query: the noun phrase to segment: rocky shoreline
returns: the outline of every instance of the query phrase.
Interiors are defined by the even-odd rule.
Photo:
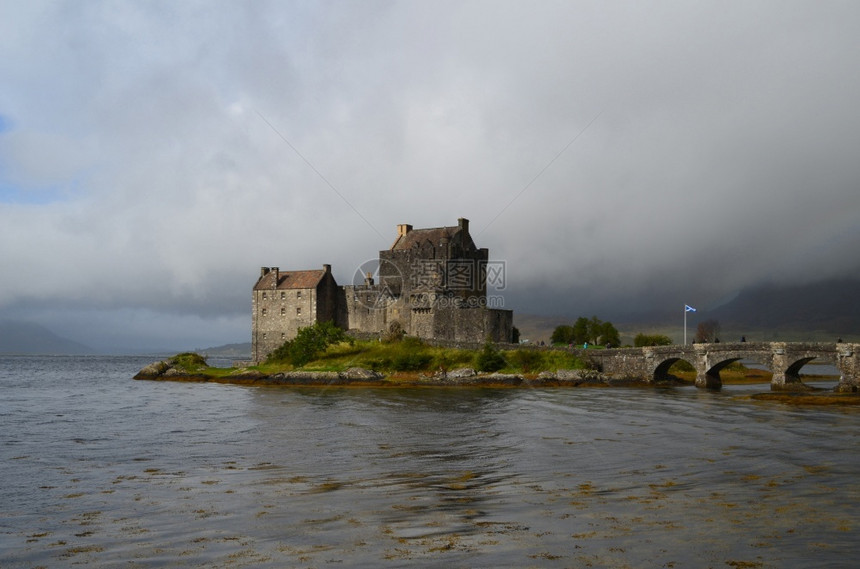
[[[517,374],[481,373],[471,368],[462,368],[428,375],[422,374],[401,374],[387,375],[371,370],[356,367],[341,371],[293,371],[268,374],[252,369],[240,368],[226,375],[208,373],[204,371],[189,371],[179,368],[170,360],[163,360],[144,367],[132,379],[139,380],[206,382],[245,385],[276,386],[351,386],[374,387],[451,387],[460,386],[483,387],[555,387],[652,385],[648,382],[634,378],[615,378],[593,370],[559,370],[555,372],[542,372],[533,377]]]
[[[482,373],[470,368],[461,368],[429,375],[420,373],[399,373],[387,375],[371,370],[355,367],[340,371],[291,371],[268,374],[251,368],[238,368],[228,374],[208,372],[212,368],[190,371],[182,367],[172,358],[147,365],[134,376],[134,380],[205,382],[253,386],[415,388],[425,387],[524,388],[555,387],[665,387],[691,385],[688,381],[651,382],[640,378],[614,377],[595,370],[558,370],[554,372],[545,371],[532,376],[518,374]],[[860,393],[835,393],[830,390],[813,390],[800,393],[782,392],[767,392],[739,396],[752,401],[772,401],[798,405],[860,405]]]

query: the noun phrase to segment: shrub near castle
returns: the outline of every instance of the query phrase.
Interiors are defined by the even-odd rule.
[[[381,372],[418,372],[435,373],[469,366],[484,372],[504,371],[512,373],[537,373],[541,371],[555,371],[559,369],[583,369],[585,364],[568,352],[555,350],[534,350],[526,349],[500,350],[490,341],[480,350],[470,350],[432,346],[415,337],[390,334],[383,340],[356,340],[344,334],[342,330],[329,323],[319,323],[300,329],[295,339],[286,342],[271,354],[260,368],[272,373],[280,369],[301,368],[310,371],[342,371],[351,367],[361,367]]]
[[[343,330],[335,326],[330,322],[316,322],[312,326],[300,328],[295,339],[287,341],[269,355],[266,362],[271,363],[285,362],[300,367],[315,359],[330,346],[341,343],[353,343],[352,339],[345,334]]]

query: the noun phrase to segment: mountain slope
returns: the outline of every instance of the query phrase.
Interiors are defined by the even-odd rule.
[[[767,285],[742,291],[736,299],[703,315],[720,321],[723,326],[746,327],[757,329],[819,330],[838,335],[860,335],[860,280],[833,280],[808,285],[784,287]]]
[[[804,285],[783,286],[765,285],[745,289],[731,301],[711,310],[700,309],[697,313],[689,315],[688,334],[694,334],[698,323],[711,319],[719,321],[724,338],[738,338],[742,335],[773,341],[832,341],[839,337],[847,341],[860,341],[860,279],[839,279]],[[641,313],[610,319],[622,333],[622,342],[631,342],[636,333],[665,334],[680,342],[683,335],[683,313],[680,309],[670,314],[663,311]],[[575,318],[528,315],[514,312],[514,324],[523,332],[522,337],[535,341],[548,338],[557,324],[572,324]]]
[[[0,322],[0,354],[81,355],[96,353],[92,348],[79,343],[57,335],[41,325],[19,321],[4,320]]]

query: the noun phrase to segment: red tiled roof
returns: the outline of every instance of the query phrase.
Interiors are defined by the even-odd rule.
[[[303,270],[301,271],[280,271],[278,275],[278,282],[276,287],[274,286],[275,271],[271,271],[261,277],[256,284],[254,290],[270,290],[274,288],[281,289],[313,289],[317,286],[325,274],[325,270]]]

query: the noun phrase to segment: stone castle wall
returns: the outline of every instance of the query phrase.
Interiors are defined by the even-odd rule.
[[[458,342],[511,341],[513,328],[512,311],[487,306],[485,269],[489,256],[488,249],[476,247],[469,233],[469,220],[460,218],[457,226],[415,230],[409,225],[398,225],[398,237],[391,249],[379,252],[379,283],[374,283],[369,274],[363,285],[338,286],[326,264],[324,274],[316,288],[278,290],[276,276],[272,290],[266,290],[271,277],[264,280],[268,268],[263,267],[263,274],[254,289],[252,320],[252,356],[257,362],[288,340],[293,339],[300,328],[313,325],[316,321],[331,321],[345,330],[384,334],[396,321],[407,334],[427,340],[436,339]]]
[[[326,272],[317,286],[312,288],[254,290],[252,301],[252,360],[260,361],[286,341],[295,338],[300,328],[311,326],[318,321],[332,321],[339,325],[339,297],[341,292],[330,272]]]

